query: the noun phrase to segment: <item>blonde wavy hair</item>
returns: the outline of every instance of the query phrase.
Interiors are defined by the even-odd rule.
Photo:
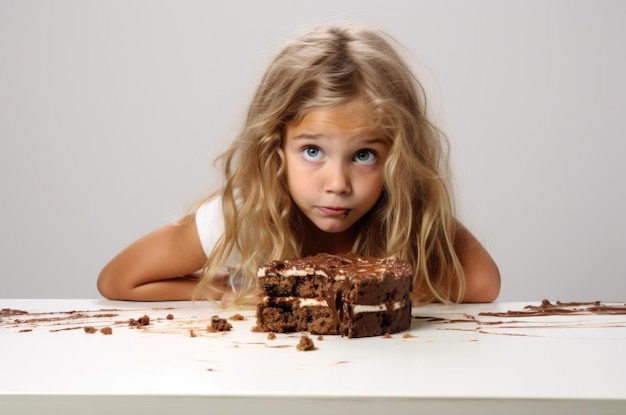
[[[365,100],[371,109],[376,127],[385,133],[392,144],[384,169],[384,189],[375,206],[355,224],[360,228],[352,251],[363,255],[400,258],[409,261],[414,267],[413,299],[415,303],[438,301],[446,303],[460,301],[464,291],[463,271],[454,249],[455,222],[448,178],[447,138],[428,118],[424,90],[399,52],[398,45],[390,36],[376,29],[355,25],[336,25],[316,28],[303,34],[283,49],[272,61],[254,95],[242,130],[230,147],[218,158],[224,177],[223,187],[211,197],[221,196],[225,231],[211,252],[196,291],[196,297],[219,298],[225,290],[236,289],[238,303],[253,303],[257,301],[257,269],[263,262],[303,256],[303,238],[307,238],[302,214],[292,202],[286,184],[283,144],[285,126],[301,119],[307,112],[317,108],[337,106],[357,100]],[[242,263],[230,272],[230,284],[220,283],[215,277],[233,251],[240,251]]]

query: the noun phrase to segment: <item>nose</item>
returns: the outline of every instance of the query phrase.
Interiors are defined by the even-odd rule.
[[[329,165],[325,180],[325,191],[328,193],[342,194],[346,194],[350,193],[351,189],[351,182],[349,173],[345,167],[338,163]]]

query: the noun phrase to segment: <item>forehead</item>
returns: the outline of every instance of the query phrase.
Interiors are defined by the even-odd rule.
[[[371,107],[361,102],[350,102],[350,103],[329,107],[324,107],[312,109],[307,112],[300,118],[292,122],[287,125],[287,134],[291,135],[308,130],[322,130],[335,131],[350,134],[374,133],[378,129],[374,120],[374,115]],[[315,131],[307,131],[312,133]]]

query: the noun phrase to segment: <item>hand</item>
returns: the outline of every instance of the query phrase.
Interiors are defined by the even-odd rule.
[[[219,299],[222,303],[231,303],[235,301],[237,296],[235,291],[232,288],[230,282],[230,273],[223,269],[222,268],[215,276],[213,283],[216,286],[226,290]]]

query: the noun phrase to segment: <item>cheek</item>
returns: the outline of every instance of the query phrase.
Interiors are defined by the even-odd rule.
[[[309,194],[315,186],[314,181],[311,175],[303,174],[301,171],[300,174],[293,174],[289,176],[287,181],[289,190],[291,194]]]
[[[383,190],[383,178],[381,174],[374,177],[370,177],[365,180],[362,184],[363,193],[363,197],[367,200],[368,204],[372,205],[377,201],[381,194]]]
[[[296,162],[291,160],[286,163],[286,170],[285,170],[288,189],[291,195],[295,194],[303,193],[303,187],[307,187],[307,183],[309,179],[309,175],[302,171],[302,167]]]

